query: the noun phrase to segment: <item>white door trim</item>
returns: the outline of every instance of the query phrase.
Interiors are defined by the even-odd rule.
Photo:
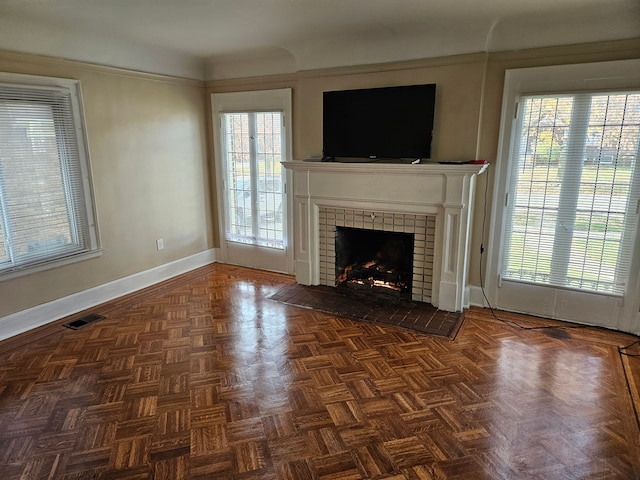
[[[225,237],[225,223],[224,174],[221,160],[223,156],[220,138],[220,114],[226,112],[257,111],[282,111],[284,116],[285,148],[285,160],[291,160],[292,150],[292,93],[290,88],[256,91],[211,94],[212,118],[212,124],[214,144],[217,210],[218,216],[220,245],[217,260],[223,263],[241,264],[236,255],[229,251]],[[286,239],[284,269],[268,261],[263,265],[251,265],[260,268],[292,274],[294,270],[292,237],[293,232],[291,223],[292,201],[289,172],[285,170],[285,196],[286,210],[285,221]],[[241,247],[251,252],[256,249],[247,247]]]
[[[497,168],[494,180],[492,204],[494,212],[490,223],[489,244],[493,247],[487,250],[487,267],[485,275],[485,281],[487,297],[493,306],[499,306],[499,290],[505,221],[505,205],[509,184],[509,161],[513,144],[514,123],[516,115],[516,105],[521,93],[544,93],[564,91],[591,91],[617,89],[640,88],[640,59],[618,61],[513,69],[505,71],[505,78],[497,159]],[[640,333],[640,254],[636,254],[631,266],[628,291],[612,327],[617,329],[636,333]],[[636,234],[636,252],[640,251],[640,234]],[[562,319],[568,319],[554,310],[554,317]]]

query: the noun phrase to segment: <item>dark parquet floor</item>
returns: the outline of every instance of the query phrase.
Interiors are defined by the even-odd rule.
[[[454,340],[296,307],[268,298],[292,281],[292,277],[215,264],[91,310],[107,317],[78,330],[65,329],[60,321],[0,344],[0,479],[391,479],[395,480],[464,479],[640,479],[640,435],[633,402],[640,376],[640,358],[619,355],[617,347],[632,342],[631,336],[594,329],[529,331],[495,320],[486,309],[471,308]],[[508,319],[528,326],[547,324],[551,321],[504,314]]]

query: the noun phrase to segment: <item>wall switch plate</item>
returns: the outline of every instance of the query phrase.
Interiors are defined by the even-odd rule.
[[[157,250],[162,250],[164,247],[164,240],[162,239],[157,239],[156,242],[157,246]]]

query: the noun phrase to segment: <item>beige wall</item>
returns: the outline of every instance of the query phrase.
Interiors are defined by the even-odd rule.
[[[470,284],[480,286],[480,243],[484,242],[485,250],[492,247],[488,243],[491,214],[492,184],[495,171],[505,69],[538,66],[640,58],[640,39],[519,51],[486,55],[482,54],[457,56],[445,58],[367,66],[301,72],[293,75],[207,82],[208,93],[288,87],[293,88],[294,142],[294,159],[301,159],[307,156],[322,154],[322,91],[326,90],[426,83],[437,83],[436,115],[434,129],[433,160],[467,160],[477,158],[487,160],[493,164],[487,172],[478,178],[476,195],[470,263]],[[488,181],[488,204],[484,240],[481,239],[485,190]]]
[[[201,252],[213,246],[210,195],[208,177],[205,101],[204,86],[198,82],[154,76],[40,57],[0,52],[0,71],[79,79],[81,83],[95,198],[95,204],[103,253],[101,257],[0,282],[0,317],[124,277]],[[155,244],[157,238],[164,238],[165,250],[158,251]]]
[[[209,133],[209,93],[291,87],[293,91],[294,130],[294,159],[321,153],[321,92],[325,90],[423,83],[438,84],[433,152],[434,160],[462,160],[482,158],[495,163],[497,148],[504,71],[508,68],[634,58],[640,55],[640,39],[627,41],[542,49],[489,55],[479,54],[400,63],[302,72],[288,75],[209,82],[204,89],[202,83],[125,71],[42,57],[0,52],[0,71],[80,79],[82,87],[97,209],[103,253],[101,257],[35,274],[0,282],[0,317],[192,255],[218,245],[216,209],[209,187],[210,171],[206,157],[213,158]],[[479,285],[479,251],[485,184],[489,183],[488,196],[491,200],[494,166],[478,180],[470,270],[471,285]],[[164,238],[165,250],[157,251],[155,245],[156,238]],[[486,225],[490,222],[490,207]]]

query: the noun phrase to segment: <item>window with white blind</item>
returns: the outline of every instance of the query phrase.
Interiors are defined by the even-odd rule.
[[[501,276],[506,279],[605,293],[609,295],[624,295],[630,271],[640,198],[640,91],[626,92],[529,95],[519,98],[513,153],[512,188],[508,202],[505,246],[503,256]]]
[[[87,155],[84,140],[78,86],[76,81],[6,74],[0,76],[0,275],[36,266],[44,266],[97,250],[97,239],[93,218]]]

